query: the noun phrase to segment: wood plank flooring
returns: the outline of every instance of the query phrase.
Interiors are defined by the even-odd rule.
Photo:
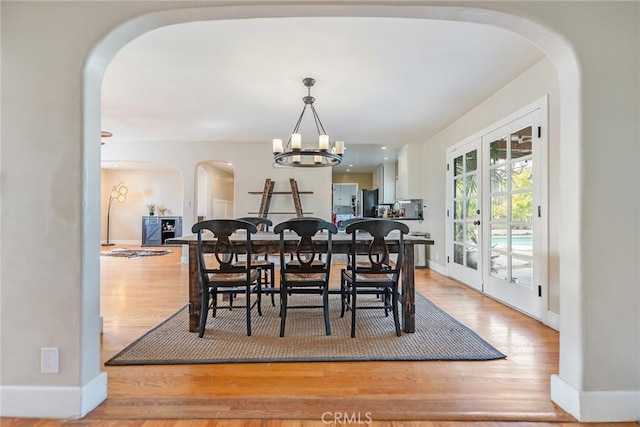
[[[321,426],[343,424],[356,424],[378,426],[510,426],[514,425],[559,426],[579,425],[575,420],[552,402],[549,395],[551,375],[558,372],[558,333],[539,322],[428,269],[416,270],[416,289],[460,321],[468,326],[508,356],[505,360],[481,361],[270,363],[156,366],[103,366],[108,375],[108,399],[82,420],[51,420],[1,419],[3,426],[190,426]],[[101,313],[104,318],[101,358],[103,363],[131,342],[182,307],[188,299],[188,266],[180,264],[181,248],[173,246],[171,255],[132,259],[101,257]],[[638,426],[634,422],[599,425]]]

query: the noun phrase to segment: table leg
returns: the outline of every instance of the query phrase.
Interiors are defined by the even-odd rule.
[[[402,272],[402,321],[403,331],[409,333],[415,333],[415,277],[414,254],[414,244],[405,242],[404,247],[404,256]]]
[[[189,332],[198,332],[199,328],[200,303],[199,292],[198,264],[197,261],[197,246],[195,242],[189,244],[189,321]]]

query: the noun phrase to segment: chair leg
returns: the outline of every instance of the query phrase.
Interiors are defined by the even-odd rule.
[[[280,337],[284,337],[286,320],[287,304],[287,296],[286,287],[281,284],[281,293],[280,291],[281,298],[281,302],[280,315],[281,319],[280,332]]]
[[[344,317],[345,310],[346,306],[346,296],[347,292],[346,287],[346,282],[343,276],[341,274],[341,286],[340,284],[341,290],[341,313],[340,318]]]
[[[258,280],[257,291],[257,304],[258,312],[259,316],[262,316],[261,304],[262,284],[262,276],[260,276]]]
[[[270,290],[272,306],[276,307],[275,306],[275,269],[273,264],[272,264],[265,270],[265,274],[269,274],[269,281],[264,283],[268,283],[271,289]]]
[[[211,293],[212,303],[211,302],[212,313],[212,317],[216,317],[217,312],[217,308],[218,294],[217,289],[214,288]]]
[[[326,335],[331,335],[330,321],[329,316],[329,305],[328,282],[323,288],[323,301],[324,317],[325,323]]]
[[[355,332],[356,322],[356,291],[356,287],[355,283],[352,283],[351,304],[350,303],[352,315],[351,334],[351,338],[355,338],[356,334]]]
[[[209,301],[210,295],[208,291],[202,293],[201,304],[200,316],[199,321],[199,337],[201,338],[203,337],[206,325],[206,321],[209,309],[209,305],[210,305]]]
[[[384,288],[384,298],[383,302],[384,306],[385,317],[388,317],[389,308],[390,304],[389,295],[389,288]]]
[[[246,312],[247,332],[247,336],[251,336],[251,288],[250,284],[247,284],[246,291],[245,290],[246,298]]]
[[[398,293],[396,289],[391,290],[392,294],[393,314],[396,331],[396,334],[398,337],[401,336],[401,331],[399,319],[398,300]]]

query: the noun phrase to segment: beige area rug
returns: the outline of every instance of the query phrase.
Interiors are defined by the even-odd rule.
[[[188,332],[188,310],[186,306],[128,346],[105,363],[106,365],[195,364],[254,362],[412,360],[490,360],[507,357],[468,328],[463,325],[420,294],[416,294],[416,332],[396,337],[392,315],[385,317],[383,310],[358,310],[356,338],[350,338],[350,312],[346,313],[344,318],[340,318],[340,296],[333,294],[330,298],[332,336],[325,335],[322,309],[291,309],[287,315],[286,336],[280,339],[278,309],[272,306],[270,298],[263,296],[262,304],[263,316],[258,316],[256,308],[252,312],[252,336],[246,336],[245,309],[219,310],[216,318],[212,318],[210,313],[204,338],[198,338],[198,334]],[[290,297],[290,305],[297,304],[292,300],[298,297],[298,303],[304,304],[304,299],[321,297],[304,295]],[[375,296],[362,296],[362,300]]]

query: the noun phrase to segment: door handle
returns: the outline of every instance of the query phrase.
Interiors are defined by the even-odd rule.
[[[480,225],[481,222],[478,220],[479,221],[474,221],[473,224],[476,225]]]

